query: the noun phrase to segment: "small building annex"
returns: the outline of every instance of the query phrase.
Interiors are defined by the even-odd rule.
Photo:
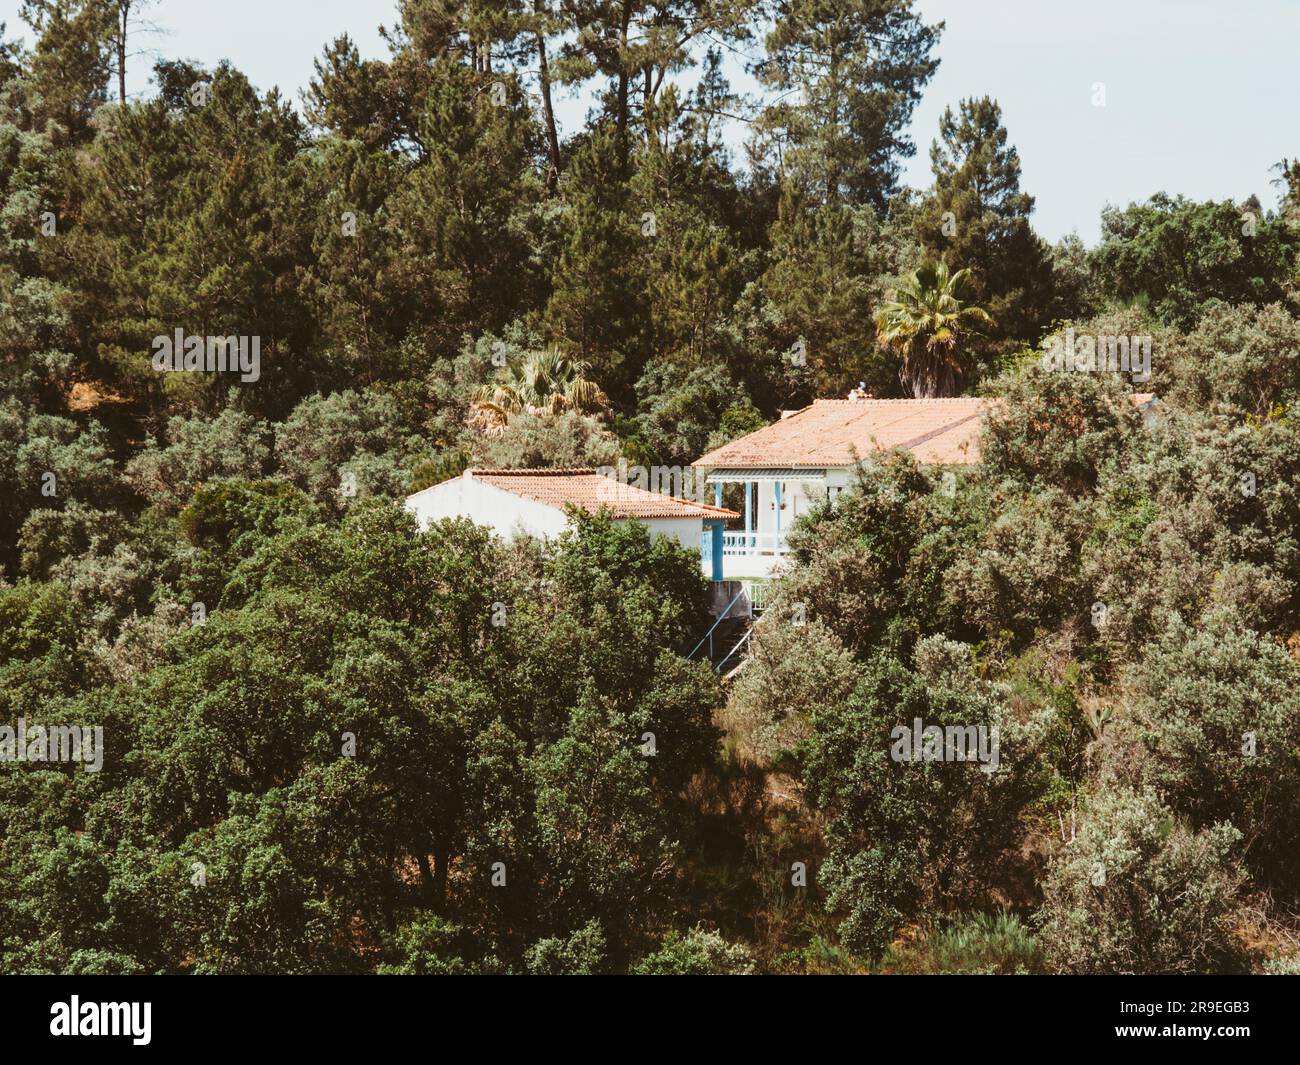
[[[651,535],[671,536],[689,550],[701,552],[715,580],[721,580],[723,527],[726,520],[740,518],[736,511],[652,492],[620,482],[591,469],[535,469],[479,470],[470,468],[460,476],[425,489],[406,498],[405,504],[423,526],[443,518],[466,517],[508,538],[523,533],[540,538],[555,538],[565,529],[569,519],[565,509],[570,506],[593,514],[603,509],[617,522],[636,520],[648,525]]]

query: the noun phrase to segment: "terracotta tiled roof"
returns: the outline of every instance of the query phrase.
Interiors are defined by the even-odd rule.
[[[522,497],[561,509],[570,504],[593,513],[605,507],[613,518],[739,518],[736,511],[644,490],[588,469],[470,470],[468,474],[477,480]]]
[[[922,463],[947,464],[971,464],[979,461],[978,440],[985,400],[974,398],[946,398],[942,399],[850,400],[818,400],[796,413],[712,451],[692,464],[697,467],[831,467],[853,465],[855,451],[860,458],[877,449],[906,448]]]

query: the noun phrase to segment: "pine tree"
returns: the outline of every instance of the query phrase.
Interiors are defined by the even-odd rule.
[[[157,374],[150,364],[151,338],[181,329],[198,336],[259,336],[262,379],[240,394],[260,411],[283,411],[310,382],[309,349],[314,328],[299,299],[296,277],[310,246],[300,153],[305,145],[305,131],[291,108],[273,93],[261,100],[243,76],[224,65],[208,76],[187,65],[160,64],[157,77],[165,92],[144,104],[129,104],[117,112],[111,135],[97,138],[77,170],[74,190],[79,224],[69,229],[62,252],[80,293],[76,319],[84,324],[80,342],[88,360],[113,376],[130,394],[160,396],[163,389],[180,406],[219,410],[234,382],[229,374]]]
[[[111,42],[116,12],[103,0],[24,0],[20,15],[37,35],[28,70],[28,101],[37,129],[44,129],[52,122],[57,143],[81,144],[90,138],[90,116],[108,99],[108,86],[113,59]]]
[[[560,7],[567,17],[567,28],[577,35],[565,43],[557,71],[562,81],[574,85],[598,74],[608,80],[602,101],[604,114],[613,124],[620,175],[629,176],[634,124],[639,119],[643,136],[648,132],[648,121],[667,76],[692,64],[691,48],[697,39],[738,40],[747,37],[756,0],[562,0]]]
[[[544,191],[535,165],[541,154],[539,132],[514,75],[487,75],[447,58],[431,64],[432,79],[415,133],[416,160],[387,204],[389,233],[396,246],[390,278],[402,298],[421,308],[416,326],[433,350],[446,357],[457,351],[464,336],[499,331],[525,306],[538,299],[535,268],[530,257],[529,227],[532,210]]]
[[[1051,312],[1053,281],[1050,248],[1035,235],[1029,220],[1035,200],[1020,189],[1021,160],[1003,125],[1000,105],[989,97],[961,100],[957,114],[948,107],[940,120],[940,135],[930,149],[935,186],[916,214],[916,235],[933,259],[944,258],[953,268],[971,271],[970,298],[988,308],[996,323],[992,340],[1036,344]]]
[[[594,376],[611,395],[627,395],[648,357],[644,334],[645,289],[641,267],[645,241],[657,239],[658,221],[652,211],[648,217],[637,216],[626,185],[619,177],[619,152],[616,130],[598,130],[574,155],[561,187],[564,199],[564,240],[552,276],[553,289],[545,313],[547,324],[555,338],[593,369]]]
[[[938,60],[929,58],[944,24],[927,26],[913,10],[912,0],[778,0],[773,6],[774,27],[766,39],[767,57],[756,69],[761,81],[777,98],[764,109],[757,127],[760,136],[773,138],[765,150],[778,156],[778,173],[791,176],[826,202],[870,203],[882,211],[898,187],[899,160],[915,153],[905,131],[922,89],[937,68]]]

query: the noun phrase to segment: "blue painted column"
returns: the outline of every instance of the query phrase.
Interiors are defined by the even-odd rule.
[[[723,519],[705,519],[705,527],[709,530],[711,537],[712,559],[712,580],[718,582],[724,580],[723,561]]]
[[[720,508],[723,504],[723,487],[722,482],[715,483],[715,504]]]

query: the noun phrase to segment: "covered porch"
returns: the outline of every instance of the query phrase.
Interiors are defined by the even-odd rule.
[[[705,570],[716,580],[732,580],[770,577],[788,552],[786,537],[796,518],[839,488],[830,482],[837,479],[826,468],[720,468],[708,472],[706,483],[713,485],[715,504],[722,507],[725,485],[743,485],[741,500],[730,500],[731,505],[743,515],[741,527],[725,528],[721,521],[712,523],[702,553]]]

